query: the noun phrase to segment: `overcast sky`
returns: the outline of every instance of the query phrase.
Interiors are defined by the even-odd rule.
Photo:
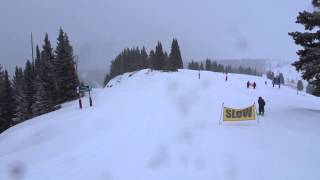
[[[155,46],[158,40],[162,41],[165,48],[169,51],[171,43],[173,37],[178,39],[184,60],[211,58],[222,59],[237,58],[251,58],[285,60],[293,60],[297,58],[295,52],[298,48],[287,34],[291,31],[302,30],[302,26],[294,23],[299,11],[311,9],[311,0],[156,0],[70,0],[0,0],[0,63],[10,70],[16,65],[23,65],[27,59],[31,59],[30,40],[30,33],[33,32],[35,39],[35,43],[42,45],[45,32],[47,31],[54,47],[60,26],[67,32],[74,47],[75,54],[79,56],[80,66],[87,69],[107,69],[110,61],[125,47],[140,46],[145,45],[148,51]]]

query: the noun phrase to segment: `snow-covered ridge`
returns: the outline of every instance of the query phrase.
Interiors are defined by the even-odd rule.
[[[11,128],[0,135],[0,179],[8,180],[13,179],[12,170],[19,168],[24,180],[41,180],[45,179],[74,180],[118,180],[139,179],[168,180],[185,179],[195,180],[218,179],[225,180],[234,179],[238,180],[248,179],[299,180],[303,179],[314,180],[319,179],[320,175],[318,168],[320,145],[319,119],[320,115],[320,103],[319,98],[308,95],[297,95],[295,90],[285,87],[279,88],[272,88],[270,80],[265,86],[265,78],[243,75],[229,74],[227,82],[223,73],[201,71],[201,79],[198,79],[198,72],[189,70],[179,70],[179,72],[163,72],[144,70],[133,73],[128,73],[117,77],[110,81],[107,88],[93,90],[93,99],[94,107],[90,109],[87,99],[83,99],[84,108],[79,110],[77,101],[64,104],[62,109],[33,119]],[[256,102],[260,95],[266,99],[266,115],[260,119],[260,124],[253,123],[229,124],[219,125],[222,102],[231,107],[245,107]],[[257,82],[257,90],[246,88],[246,81]]]

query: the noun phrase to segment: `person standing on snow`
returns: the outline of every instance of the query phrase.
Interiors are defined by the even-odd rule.
[[[259,115],[262,115],[263,117],[264,113],[264,109],[265,103],[264,99],[260,96],[258,100],[259,108]]]
[[[273,88],[274,88],[275,82],[275,77],[272,81]]]
[[[250,86],[250,82],[248,80],[247,84],[247,88],[251,87]]]
[[[253,89],[257,88],[256,87],[256,83],[254,81],[253,85]]]

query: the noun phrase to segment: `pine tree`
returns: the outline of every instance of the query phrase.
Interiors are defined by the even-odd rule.
[[[5,82],[4,84],[5,78],[4,73],[2,69],[3,68],[1,64],[0,65],[0,133],[7,129],[9,126],[9,124],[7,120],[4,116],[3,101],[4,96],[1,94],[4,94],[5,89],[4,86]]]
[[[37,86],[36,92],[34,96],[34,102],[32,105],[32,112],[34,116],[38,116],[52,111],[54,110],[54,106],[52,103],[52,101],[46,90],[44,86],[45,82],[42,81],[42,77],[41,79],[38,75],[35,80],[38,85]]]
[[[40,50],[37,44],[36,49],[36,56],[34,64],[35,74],[35,78],[36,76],[37,72],[37,68],[38,70],[40,66],[40,62],[41,56]]]
[[[158,43],[155,50],[155,55],[153,59],[152,66],[153,69],[158,70],[164,70],[165,68],[165,57],[162,46],[161,42],[158,42]]]
[[[297,90],[299,91],[303,91],[303,89],[304,89],[302,80],[299,80],[297,83]]]
[[[269,70],[270,71],[267,71],[266,75],[268,79],[272,80],[276,77],[275,76],[273,72]]]
[[[211,64],[211,71],[218,72],[219,72],[219,68],[218,65],[216,61],[213,61]]]
[[[201,61],[199,68],[200,70],[204,70],[204,66],[202,62]]]
[[[142,66],[142,69],[145,69],[150,67],[148,60],[148,55],[144,46],[141,51]]]
[[[151,50],[149,54],[149,58],[150,68],[153,69],[154,69],[155,55],[155,51],[153,50]]]
[[[0,92],[0,132],[1,132],[7,129],[11,126],[12,126],[15,112],[14,101],[13,96],[13,92],[11,82],[7,71],[2,72],[2,71],[0,67],[0,83],[1,87]]]
[[[192,61],[188,63],[188,69],[194,70],[193,69],[194,65],[193,61]]]
[[[168,70],[173,71],[177,71],[178,69],[182,69],[183,67],[183,63],[182,59],[179,45],[177,40],[175,39],[173,39],[171,47],[171,51],[169,57],[168,68],[169,66]]]
[[[26,96],[27,106],[27,112],[26,117],[27,119],[32,118],[32,104],[34,103],[33,98],[35,94],[34,85],[35,78],[35,74],[33,66],[30,62],[31,61],[27,61],[26,64],[24,72],[24,95]]]
[[[29,109],[29,105],[27,100],[26,95],[24,90],[26,89],[25,86],[25,79],[23,74],[23,70],[20,68],[16,67],[15,71],[15,75],[13,79],[13,90],[15,106],[15,113],[14,124],[18,124],[18,123],[22,122],[28,118],[30,114]]]
[[[69,39],[66,33],[65,34],[61,28],[60,30],[57,45],[55,52],[56,53],[54,71],[55,69],[55,78],[57,90],[57,103],[62,103],[77,98],[77,87],[79,83],[77,74],[76,72],[72,46],[70,44]]]
[[[198,62],[194,62],[194,70],[200,70],[200,64]]]
[[[212,70],[212,64],[210,59],[207,59],[205,65],[205,70],[210,71]]]
[[[310,82],[314,87],[314,95],[320,96],[320,43],[319,45],[320,37],[320,31],[314,29],[320,29],[320,4],[319,0],[313,0],[312,3],[315,8],[314,12],[310,12],[304,11],[299,13],[296,22],[297,23],[304,25],[306,32],[300,33],[302,32],[292,32],[288,34],[295,40],[295,44],[302,46],[304,48],[297,52],[299,59],[292,64],[296,69],[302,73],[302,78]]]
[[[35,61],[34,68],[33,87],[33,93],[31,106],[32,112],[32,116],[36,116],[52,111],[57,102],[56,99],[56,94],[57,90],[56,87],[56,83],[54,59],[55,57],[53,53],[53,49],[47,34],[45,36],[44,43],[42,47],[41,53],[37,45],[36,50],[36,57]],[[25,92],[25,96],[28,97],[28,102],[30,101],[30,95],[28,96]],[[30,104],[28,103],[28,108]]]
[[[164,54],[164,66],[163,70],[168,71],[173,71],[172,68],[172,66],[170,62],[168,53],[165,51]]]
[[[34,83],[39,86],[39,83],[43,83],[42,85],[45,90],[46,93],[51,102],[50,104],[54,105],[57,103],[56,100],[56,91],[57,93],[56,86],[56,79],[54,70],[54,58],[53,49],[51,45],[51,43],[48,37],[48,33],[47,35],[46,33],[44,41],[44,45],[42,46],[42,50],[40,54],[40,60],[38,66],[40,66],[36,68],[36,75],[39,77],[37,82]],[[36,90],[39,87],[35,87]]]

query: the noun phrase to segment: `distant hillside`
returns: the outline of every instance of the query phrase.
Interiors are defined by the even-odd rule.
[[[216,62],[225,66],[227,66],[229,65],[233,67],[239,67],[241,65],[243,67],[247,67],[256,68],[257,71],[262,73],[266,71],[267,69],[267,60],[259,59],[226,59],[222,60],[217,60]]]

